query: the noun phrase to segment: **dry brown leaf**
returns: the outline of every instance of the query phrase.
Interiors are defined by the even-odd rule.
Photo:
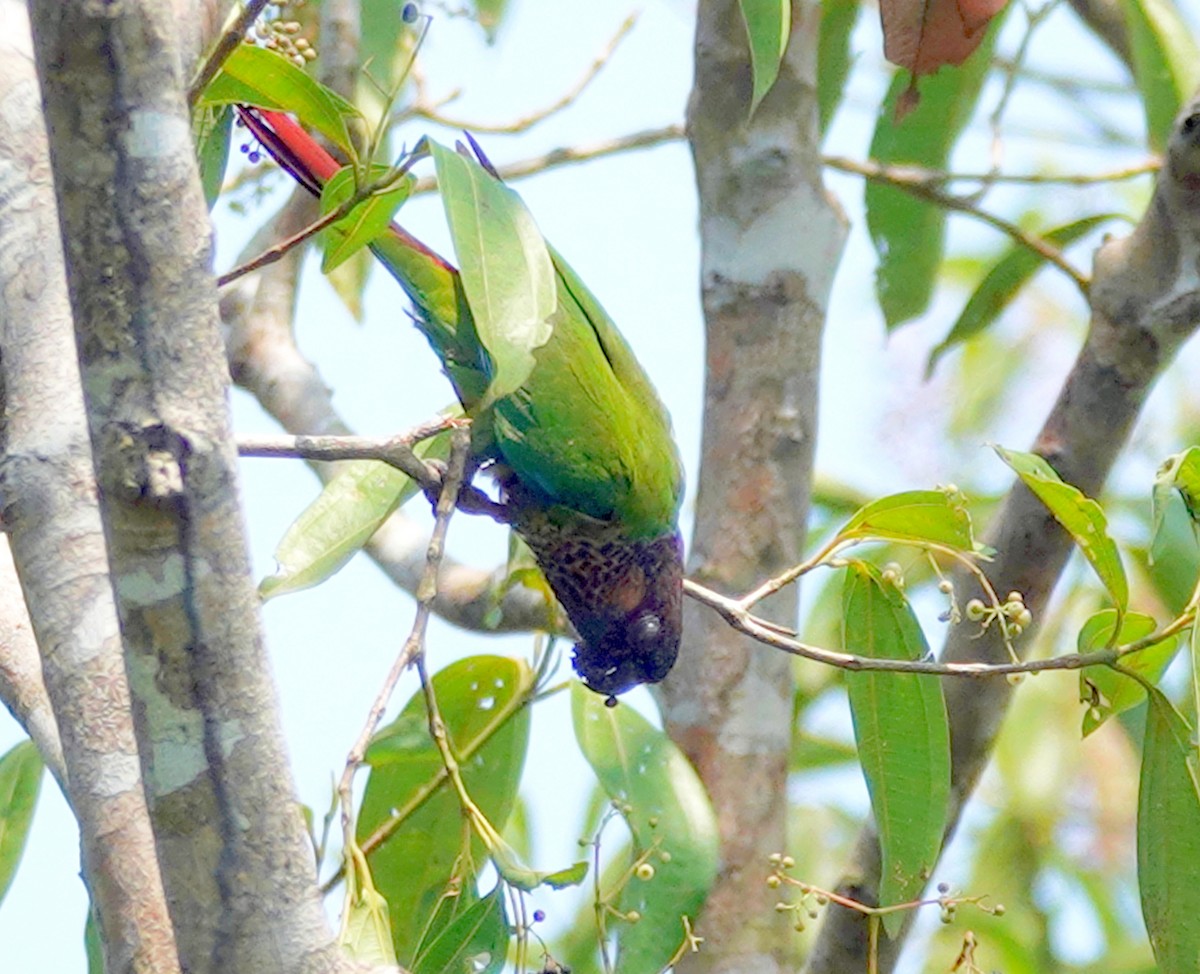
[[[884,37],[884,54],[889,61],[911,72],[913,83],[898,102],[897,115],[902,116],[915,107],[917,102],[916,81],[919,77],[936,72],[942,65],[960,65],[977,47],[989,22],[1006,4],[1008,0],[879,0]]]

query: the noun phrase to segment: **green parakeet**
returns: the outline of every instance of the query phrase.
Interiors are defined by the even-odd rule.
[[[548,340],[534,351],[533,369],[515,391],[489,397],[493,360],[481,343],[458,270],[394,223],[370,246],[414,304],[416,322],[437,354],[472,425],[473,469],[487,468],[500,485],[505,518],[529,546],[579,636],[574,655],[575,669],[590,688],[611,698],[640,683],[659,682],[677,657],[681,629],[682,545],[677,522],[683,487],[682,469],[667,413],[634,355],[601,306],[566,263],[551,249],[557,299]],[[316,195],[341,166],[287,115],[243,108],[239,114],[261,144],[303,185]]]

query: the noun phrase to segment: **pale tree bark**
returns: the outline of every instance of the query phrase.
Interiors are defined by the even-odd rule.
[[[1152,386],[1200,321],[1200,98],[1196,98],[1179,116],[1152,202],[1131,236],[1108,241],[1097,253],[1090,296],[1091,320],[1086,340],[1033,447],[1067,481],[1091,497],[1099,493]],[[1019,482],[1009,493],[986,533],[998,556],[985,568],[997,592],[1020,591],[1036,622],[1044,610],[1073,546],[1069,537],[1036,498]],[[952,744],[952,788],[949,836],[985,767],[1013,690],[1004,678],[985,681],[944,681]],[[867,929],[861,915],[832,905],[807,968],[809,974],[843,974],[868,970]],[[880,864],[876,834],[869,828],[863,831],[841,889],[864,902],[875,901]],[[1008,654],[994,634],[959,625],[951,630],[941,657],[945,662],[1000,662]],[[879,971],[892,970],[903,938],[881,944]],[[1032,645],[1025,637],[1017,648]]]
[[[701,0],[695,42],[696,72],[687,123],[699,187],[702,252],[701,280],[707,347],[702,453],[689,575],[704,586],[739,594],[802,559],[815,442],[820,341],[830,287],[845,234],[844,218],[822,188],[817,126],[815,73],[818,3],[794,2],[792,34],[777,84],[750,118],[750,59],[738,0]],[[786,773],[791,741],[792,687],[789,658],[768,652],[730,630],[720,618],[689,601],[680,662],[662,688],[666,728],[697,767],[717,811],[721,844],[720,873],[698,924],[705,946],[678,966],[681,971],[770,973],[786,969],[791,926],[771,908],[775,897],[765,884],[769,855],[786,849]],[[796,622],[796,595],[792,589],[767,609],[773,620],[790,625]]]
[[[228,379],[222,355],[210,261],[211,234],[197,175],[184,92],[199,45],[181,39],[181,29],[200,22],[197,6],[182,10],[151,1],[99,6],[86,0],[30,4],[91,445],[129,681],[144,786],[180,962],[187,971],[327,971],[352,969],[327,929],[317,892],[312,856],[290,779],[263,648],[236,491],[235,460],[227,412]],[[90,475],[80,489],[93,490]]]
[[[0,222],[0,345],[4,391],[3,486],[3,516],[29,612],[6,592],[4,667],[19,683],[9,701],[51,767],[55,768],[80,826],[82,865],[110,974],[138,971],[173,972],[179,968],[143,793],[115,606],[111,590],[80,385],[44,128],[24,4],[4,3],[0,63],[0,189],[6,201],[6,218]]]

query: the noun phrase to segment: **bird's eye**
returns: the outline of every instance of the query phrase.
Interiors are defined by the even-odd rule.
[[[1200,123],[1200,114],[1192,114],[1185,119],[1182,127],[1185,134],[1190,134]]]
[[[648,644],[657,640],[662,630],[662,623],[658,616],[651,613],[647,613],[639,617],[631,627],[630,634],[632,641],[639,644]]]

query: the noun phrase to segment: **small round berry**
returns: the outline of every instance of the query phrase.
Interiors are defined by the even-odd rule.
[[[643,862],[638,865],[635,870],[635,874],[640,880],[647,881],[653,878],[655,874],[654,866],[648,862]]]
[[[534,911],[532,919],[535,923],[539,923],[545,921],[545,912],[539,909]]]

